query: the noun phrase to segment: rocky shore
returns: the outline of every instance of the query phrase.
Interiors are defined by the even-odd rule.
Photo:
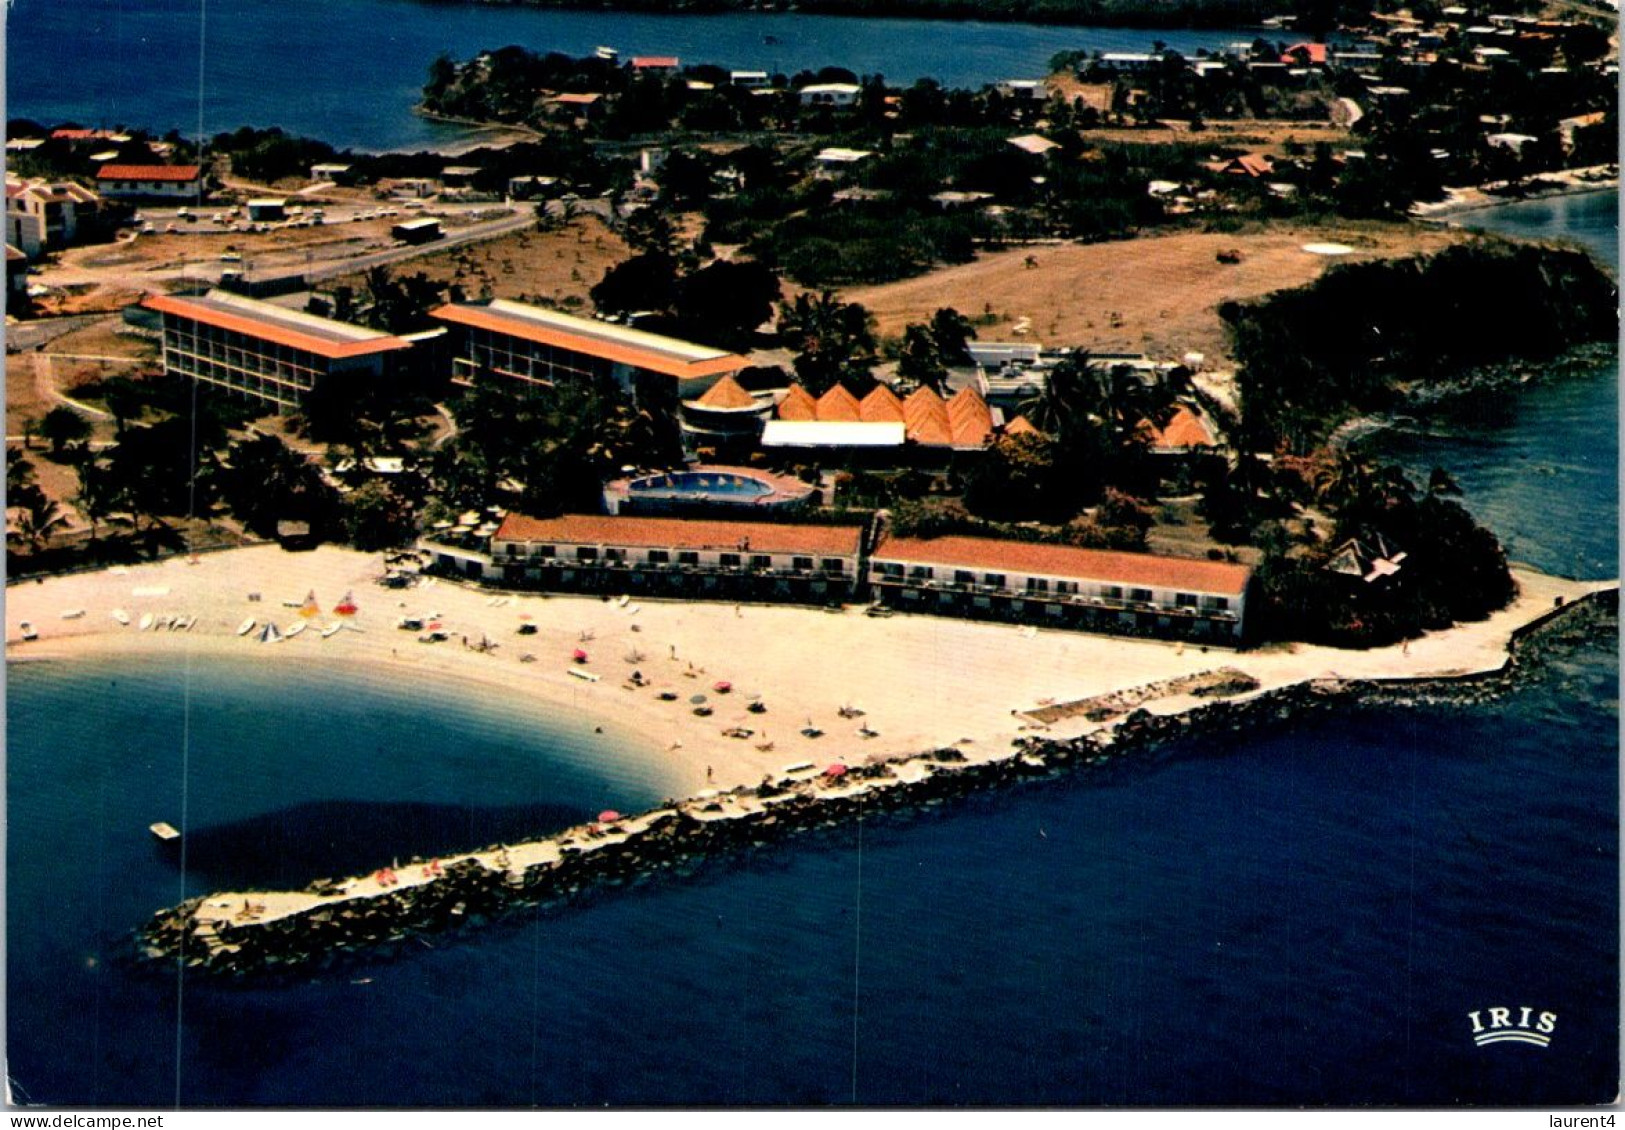
[[[1192,740],[1235,736],[1366,703],[1473,703],[1497,696],[1509,686],[1518,669],[1569,638],[1616,628],[1619,590],[1609,588],[1557,606],[1516,631],[1501,668],[1457,677],[1369,680],[1314,679],[1271,691],[1246,692],[1244,683],[1212,691],[1219,700],[1164,714],[1136,708],[1114,723],[1067,741],[1027,735],[996,757],[972,761],[955,747],[819,771],[816,766],[768,777],[759,785],[702,795],[627,819],[607,812],[597,821],[530,843],[492,847],[445,860],[412,860],[408,866],[346,881],[318,880],[302,892],[246,893],[200,897],[160,912],[137,933],[138,956],[151,964],[179,962],[200,973],[244,977],[323,968],[350,955],[382,956],[417,937],[480,926],[522,907],[559,907],[603,891],[692,874],[706,863],[857,821],[930,809],[975,792],[1066,773],[1103,771],[1163,753],[1175,755]]]

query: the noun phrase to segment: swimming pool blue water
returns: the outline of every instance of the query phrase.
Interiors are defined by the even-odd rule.
[[[648,495],[699,498],[714,496],[733,498],[759,498],[773,493],[774,487],[761,480],[742,475],[729,473],[675,472],[632,481],[629,485],[630,491]]]

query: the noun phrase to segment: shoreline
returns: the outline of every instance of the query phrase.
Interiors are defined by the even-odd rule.
[[[381,557],[332,547],[296,554],[268,545],[54,578],[7,587],[7,659],[25,661],[102,656],[121,661],[155,653],[251,656],[264,662],[333,661],[355,663],[385,678],[410,672],[476,693],[499,709],[501,695],[519,696],[528,708],[560,710],[634,734],[667,768],[689,816],[709,824],[715,795],[754,794],[764,780],[805,779],[839,763],[855,785],[880,772],[912,786],[937,771],[921,768],[941,755],[979,773],[1004,771],[1031,743],[1093,743],[1131,718],[1186,715],[1199,708],[1332,684],[1474,678],[1502,671],[1516,637],[1560,607],[1616,587],[1613,581],[1578,582],[1519,569],[1520,596],[1501,613],[1389,648],[1352,651],[1305,645],[1275,645],[1244,651],[917,615],[869,618],[858,607],[835,613],[793,605],[741,605],[530,594],[431,580],[409,589],[384,589]],[[323,639],[317,627],[269,646],[235,632],[242,620],[300,623],[297,605],[312,590],[323,610],[312,625],[337,623],[330,609],[347,592],[360,607],[354,625]],[[197,616],[192,631],[146,631],[113,620],[114,608],[136,621],[145,614]],[[308,892],[250,893],[289,916],[316,912],[322,901]],[[437,616],[450,640],[427,644],[393,624],[404,615]],[[526,849],[528,865],[552,867],[565,857],[558,842],[540,841]],[[21,641],[23,620],[42,638]],[[241,906],[241,893],[211,897]],[[569,658],[578,647],[590,656],[580,665]],[[747,709],[760,694],[765,713]],[[707,715],[689,701],[701,693]]]
[[[1537,181],[1532,191],[1516,196],[1499,196],[1488,193],[1478,186],[1452,191],[1453,198],[1439,203],[1416,205],[1411,217],[1418,222],[1447,226],[1465,226],[1452,223],[1455,218],[1477,212],[1515,204],[1614,191],[1619,191],[1618,175],[1594,181],[1577,182],[1572,180],[1560,182]]]
[[[626,818],[574,827],[550,837],[433,860],[412,859],[398,876],[391,867],[343,881],[319,880],[302,892],[239,891],[201,896],[159,913],[137,935],[147,962],[173,958],[209,974],[257,975],[318,962],[327,965],[349,953],[375,957],[421,933],[476,928],[521,906],[562,907],[606,887],[643,885],[667,871],[686,876],[711,861],[865,818],[935,806],[970,793],[1061,773],[1111,768],[1133,754],[1151,755],[1199,737],[1251,733],[1335,708],[1391,702],[1476,702],[1507,690],[1516,676],[1519,650],[1550,627],[1603,606],[1617,617],[1618,590],[1598,588],[1528,620],[1511,633],[1504,662],[1493,669],[1401,680],[1315,679],[1261,691],[1237,684],[1209,688],[1217,700],[1154,713],[1131,697],[1113,722],[1069,741],[1027,736],[993,759],[971,760],[955,748],[942,748],[854,768],[841,774],[788,774],[752,788],[713,793]]]

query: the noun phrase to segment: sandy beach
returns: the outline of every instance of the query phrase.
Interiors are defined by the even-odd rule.
[[[389,679],[401,675],[460,681],[479,695],[514,695],[637,734],[690,792],[753,783],[797,763],[849,763],[955,745],[971,760],[1006,752],[1012,740],[1039,731],[1066,738],[1098,727],[1079,715],[1044,725],[1024,712],[1219,669],[1244,671],[1268,690],[1309,679],[1407,677],[1461,674],[1500,667],[1512,630],[1566,600],[1612,583],[1577,583],[1520,570],[1521,598],[1488,620],[1436,633],[1405,646],[1361,652],[1295,645],[1244,652],[922,616],[866,617],[858,607],[835,613],[791,606],[744,605],[503,593],[439,579],[401,590],[382,587],[382,557],[332,547],[299,554],[262,546],[8,586],[5,620],[8,660],[155,654],[250,655],[271,663],[350,660]],[[449,638],[432,644],[396,625],[406,615],[434,618]],[[197,617],[188,631],[141,631],[145,615]],[[274,644],[258,642],[258,628],[270,620],[281,630],[306,622],[300,635]],[[1143,703],[1153,713],[1183,709],[1195,700],[1168,693]],[[350,592],[359,611],[326,638],[321,629],[342,622],[332,608]],[[306,620],[296,605],[313,591],[320,611]],[[710,715],[696,715],[695,695],[704,695]],[[254,633],[236,634],[248,618],[257,621]],[[39,638],[22,640],[25,621]],[[747,709],[757,695],[766,711]]]

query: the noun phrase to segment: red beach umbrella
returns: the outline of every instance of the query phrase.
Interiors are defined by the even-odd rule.
[[[845,775],[848,770],[844,764],[834,763],[827,767],[825,771],[825,776],[837,778]]]
[[[621,814],[614,810],[604,810],[599,814],[597,818],[600,823],[609,823],[623,819]]]
[[[714,683],[714,690],[718,693],[726,694],[732,690],[732,686],[731,682],[724,680]]]
[[[572,652],[572,659],[577,663],[585,663],[588,659],[588,655],[584,650],[577,648]]]

